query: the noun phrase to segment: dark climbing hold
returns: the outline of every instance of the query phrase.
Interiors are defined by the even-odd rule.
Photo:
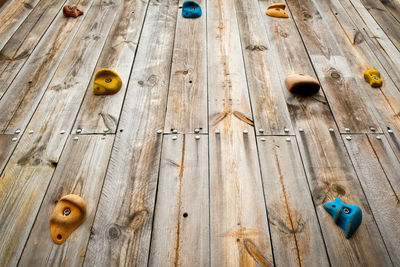
[[[336,224],[342,228],[345,232],[346,238],[350,238],[354,232],[358,229],[362,221],[362,210],[357,206],[344,203],[340,198],[336,197],[334,201],[326,203],[324,205],[325,210],[332,216]]]
[[[75,18],[79,16],[83,15],[83,11],[79,10],[76,6],[65,5],[63,9],[63,13],[65,17],[73,17]]]
[[[285,79],[285,84],[288,90],[292,93],[301,95],[306,96],[311,95],[317,93],[320,87],[320,85],[318,81],[314,78],[308,75],[302,74],[290,74],[292,75],[288,75]]]
[[[182,16],[185,18],[197,18],[201,16],[202,15],[202,11],[200,5],[193,1],[186,1],[183,3],[182,12]]]
[[[369,69],[364,72],[364,77],[365,81],[369,83],[371,87],[376,87],[374,88],[381,87],[382,83],[382,81],[380,77],[380,73],[378,70],[374,69]]]

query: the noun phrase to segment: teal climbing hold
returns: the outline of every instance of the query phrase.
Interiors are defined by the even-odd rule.
[[[202,15],[202,11],[200,5],[193,1],[186,1],[183,3],[182,12],[182,16],[185,18],[197,18],[201,16]]]
[[[362,212],[361,208],[357,206],[344,203],[340,198],[336,197],[334,201],[326,203],[324,205],[325,210],[332,216],[336,224],[342,228],[345,232],[346,238],[350,238],[354,232],[358,229],[362,221]]]

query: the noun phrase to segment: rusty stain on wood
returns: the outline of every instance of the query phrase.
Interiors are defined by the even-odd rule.
[[[268,260],[251,240],[247,238],[244,238],[243,241],[243,245],[248,254],[254,259],[254,261],[263,266],[272,266],[274,265],[270,262]]]

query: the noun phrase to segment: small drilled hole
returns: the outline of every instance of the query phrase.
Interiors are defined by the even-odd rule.
[[[58,240],[61,240],[62,239],[62,235],[60,234],[58,234],[57,237]]]
[[[184,218],[188,217],[188,213],[185,212],[183,215],[183,217],[186,217]]]
[[[123,129],[120,129],[120,132],[123,132]]]
[[[192,83],[192,80],[189,80],[189,83]]]
[[[335,206],[337,205],[332,205],[333,208],[337,207]]]

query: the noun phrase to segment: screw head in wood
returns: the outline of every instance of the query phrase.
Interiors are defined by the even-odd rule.
[[[334,132],[334,129],[333,128],[329,128],[330,133],[331,132]]]
[[[346,136],[347,141],[348,140],[349,140],[353,139],[349,136]]]
[[[291,138],[286,138],[287,143],[288,142],[291,142]]]
[[[265,132],[264,131],[264,129],[260,128],[259,131],[261,133]]]
[[[160,129],[158,131],[157,129],[157,134],[162,134],[163,131]]]
[[[388,133],[392,134],[393,132],[393,130],[389,129],[388,128]]]
[[[248,134],[248,131],[246,130],[243,131],[244,134]]]
[[[287,133],[289,132],[289,129],[288,128],[284,128],[284,132]]]
[[[81,127],[80,129],[79,127],[76,131],[76,133],[81,133],[82,131]]]
[[[376,131],[377,130],[373,127],[370,127],[371,132],[372,131]]]
[[[73,139],[75,141],[77,141],[79,139],[76,135]]]
[[[201,131],[197,128],[195,129],[194,130],[195,133],[199,133]]]
[[[299,132],[304,132],[304,129],[303,128],[299,128]]]
[[[259,139],[262,141],[265,142],[267,140],[263,137]]]
[[[199,134],[198,136],[197,134],[195,137],[196,140],[199,140],[200,138]]]
[[[15,136],[14,138],[12,138],[13,143],[14,142],[18,140]]]
[[[177,134],[178,132],[175,128],[172,132],[172,133]]]
[[[17,134],[18,134],[22,131],[19,129],[18,129],[14,132]]]
[[[108,128],[106,128],[102,131],[105,132],[109,132],[111,130]]]
[[[220,134],[220,130],[217,130],[216,129],[215,134]]]
[[[176,140],[177,138],[176,134],[175,136],[172,137],[172,140]]]
[[[349,128],[345,128],[346,133],[347,132],[350,132],[350,129]]]
[[[379,136],[376,136],[376,139],[381,140],[381,136],[377,135]]]
[[[29,134],[33,134],[34,132],[35,131],[31,130],[30,129]]]
[[[65,134],[65,130],[62,130],[61,129],[60,134]]]

